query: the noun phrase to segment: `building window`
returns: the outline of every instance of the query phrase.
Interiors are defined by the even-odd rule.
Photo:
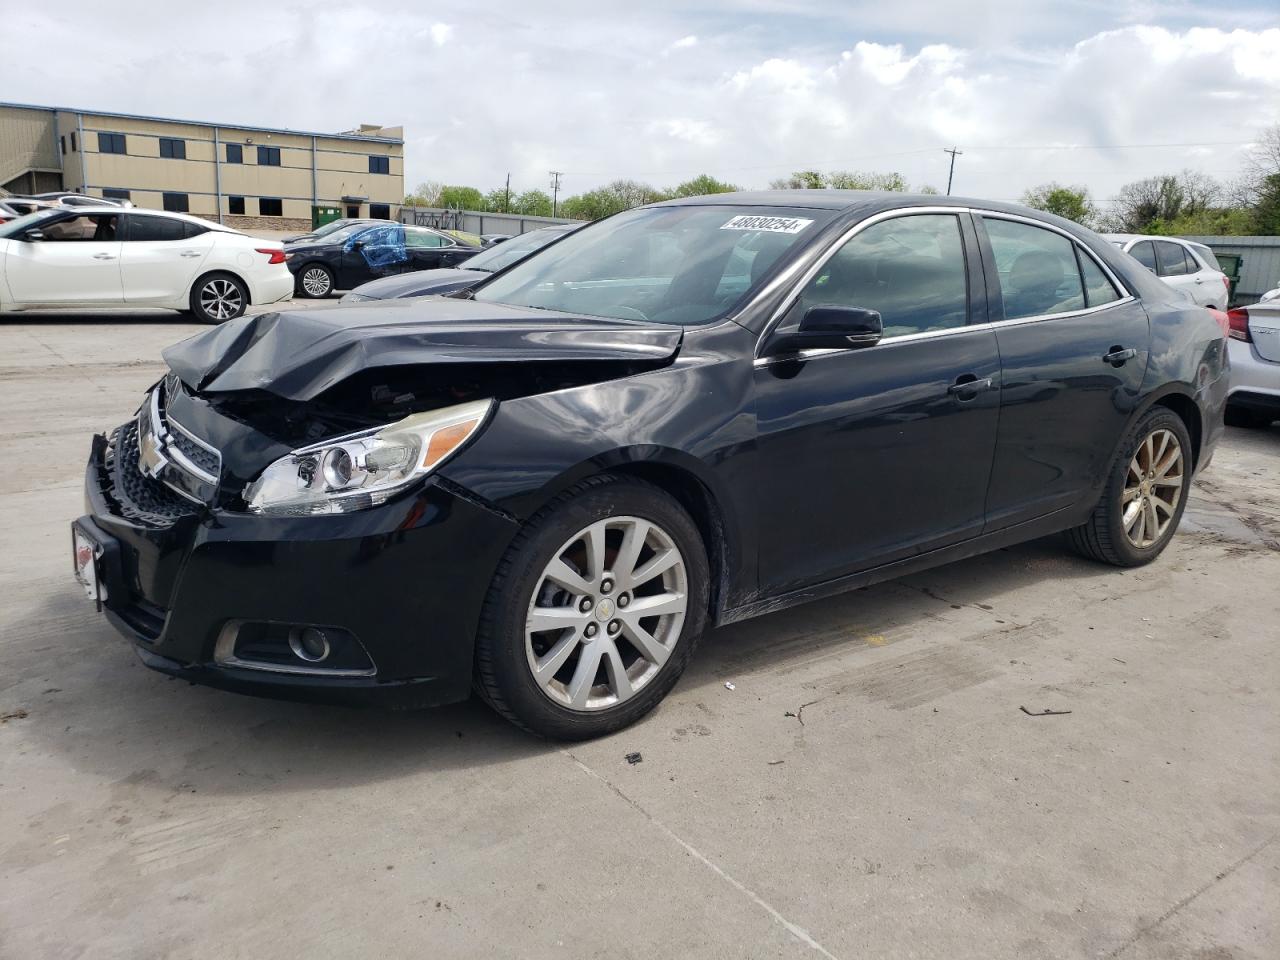
[[[125,135],[120,133],[114,133],[98,132],[98,145],[99,153],[108,154],[126,154],[126,142]]]
[[[107,199],[124,200],[131,200],[131,194],[129,190],[124,189],[104,188],[102,191],[102,196]]]
[[[228,143],[226,146],[226,162],[230,164],[243,164],[243,149],[240,144]]]
[[[78,150],[77,137],[76,133],[73,131],[70,135],[70,146],[71,152],[75,152]]]
[[[371,156],[368,158],[369,164],[369,173],[378,174],[390,174],[389,158],[384,156]]]
[[[283,215],[282,210],[282,200],[279,198],[259,198],[258,203],[259,215],[265,217],[280,217]]]
[[[228,196],[228,209],[230,214],[235,215],[245,215],[245,198],[242,196]]]
[[[60,137],[60,150],[62,155],[66,155],[67,151],[66,137]]]
[[[259,165],[281,166],[280,148],[275,147],[259,146],[257,150],[257,161]]]
[[[186,159],[185,141],[180,139],[166,138],[159,138],[159,153],[162,158],[177,159]]]
[[[369,209],[371,218],[388,220],[391,219],[390,214],[390,207],[386,204],[379,204],[371,203]]]
[[[184,193],[171,193],[167,192],[163,194],[163,209],[170,212],[188,212],[189,208],[188,194]]]

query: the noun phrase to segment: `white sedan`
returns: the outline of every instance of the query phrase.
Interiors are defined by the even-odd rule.
[[[220,323],[242,315],[249,304],[269,304],[289,297],[294,290],[282,243],[257,239],[211,222],[184,215],[149,210],[95,207],[40,210],[0,226],[0,311],[18,311],[32,308],[146,306],[189,311],[205,323]]]

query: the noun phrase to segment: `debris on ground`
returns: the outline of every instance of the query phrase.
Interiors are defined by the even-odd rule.
[[[1073,712],[1070,710],[1054,710],[1047,708],[1040,711],[1032,711],[1024,706],[1020,706],[1020,710],[1025,714],[1029,716],[1049,716],[1066,715]]]
[[[778,765],[785,763],[785,760],[776,760],[767,762],[767,765],[773,766]]]
[[[735,684],[727,680],[724,685],[726,689],[732,691],[736,689]]]
[[[633,765],[642,762],[642,754],[639,752],[632,752],[625,755],[625,759],[628,764]]]
[[[12,719],[26,719],[29,715],[27,710],[20,708],[0,715],[0,723],[6,722]]]

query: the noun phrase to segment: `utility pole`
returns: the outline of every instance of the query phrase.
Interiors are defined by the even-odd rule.
[[[504,202],[504,213],[510,213],[510,173],[508,172],[506,176],[506,182]]]
[[[564,173],[559,171],[550,171],[551,180],[551,184],[553,191],[553,218],[558,216],[558,193],[560,185],[560,179]]]
[[[951,194],[952,183],[954,172],[955,159],[957,155],[963,155],[963,152],[954,147],[948,149],[944,147],[943,152],[951,155],[947,189],[946,193],[949,197]]]

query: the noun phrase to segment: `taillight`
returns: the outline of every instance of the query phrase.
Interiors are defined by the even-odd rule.
[[[1227,313],[1210,307],[1209,311],[1220,327],[1224,338],[1231,336],[1231,332],[1230,319]]]
[[[1229,323],[1229,337],[1246,342],[1252,342],[1248,324],[1249,318],[1248,310],[1242,308],[1228,310],[1227,315]]]
[[[285,263],[286,257],[283,249],[265,248],[255,248],[256,252],[268,255],[268,264],[280,264]]]

